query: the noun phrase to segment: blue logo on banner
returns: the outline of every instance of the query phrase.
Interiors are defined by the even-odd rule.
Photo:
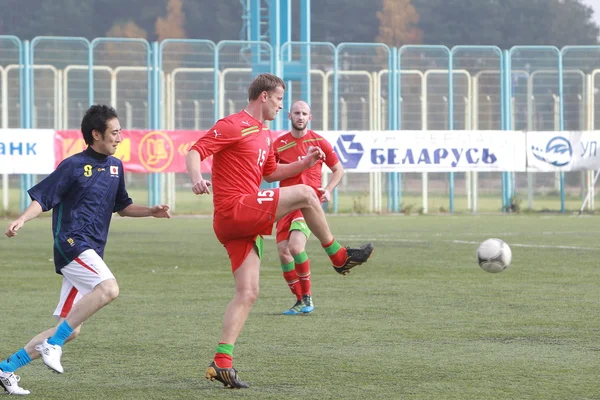
[[[534,157],[541,161],[557,167],[567,166],[571,162],[573,153],[572,145],[568,139],[562,136],[556,136],[549,140],[545,148],[540,148],[533,146],[530,148]]]
[[[355,135],[340,135],[337,141],[335,146],[335,150],[344,168],[355,169],[358,165],[362,157],[364,150],[361,144],[357,142],[353,142]]]

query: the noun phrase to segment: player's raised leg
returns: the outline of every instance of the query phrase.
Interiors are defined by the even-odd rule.
[[[74,328],[78,327],[96,312],[114,300],[119,295],[119,287],[114,276],[102,259],[95,251],[90,249],[85,251],[60,270],[64,278],[61,293],[61,299],[65,292],[81,293],[81,297],[66,314],[60,314],[64,319],[57,327],[55,333],[38,344],[35,348],[41,355],[44,362],[49,368],[59,373],[63,373],[64,369],[61,364],[62,347],[69,337],[73,334]]]
[[[19,368],[42,356],[36,348],[49,338],[54,336],[59,326],[64,322],[64,318],[71,309],[74,303],[81,298],[77,291],[69,282],[66,278],[63,278],[63,286],[61,292],[60,300],[54,315],[58,320],[58,326],[46,330],[38,334],[34,337],[20,350],[0,362],[0,385],[8,394],[19,395],[26,395],[30,393],[29,391],[19,387],[20,377],[14,373]],[[78,325],[66,340],[70,341],[77,337],[80,331],[81,325]]]
[[[100,309],[114,300],[118,295],[119,289],[116,280],[112,279],[101,283],[90,293],[82,297],[80,301],[75,305],[67,317],[57,328],[55,333],[40,344],[35,347],[41,355],[45,364],[51,369],[59,373],[63,373],[64,369],[61,364],[62,351],[62,347],[75,330],[73,327],[77,327]]]
[[[316,194],[312,188],[306,185],[295,185],[280,188],[279,196],[279,200],[276,213],[276,220],[281,218],[293,210],[300,209],[308,226],[318,239],[331,260],[334,268],[337,272],[344,275],[350,272],[351,269],[367,261],[373,250],[373,244],[367,243],[358,248],[342,247],[335,239],[330,230],[319,200]]]
[[[33,338],[20,350],[0,362],[0,385],[8,394],[17,395],[26,395],[31,392],[24,389],[19,386],[20,376],[13,373],[18,369],[41,356],[39,352],[34,348],[50,337],[56,332],[58,326],[49,329],[40,333]],[[66,341],[70,341],[77,337],[80,331],[80,326],[78,326],[69,337]],[[59,325],[63,322],[64,318],[60,318]]]

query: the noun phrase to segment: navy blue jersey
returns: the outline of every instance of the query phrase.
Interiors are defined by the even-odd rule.
[[[44,212],[53,209],[54,261],[56,272],[60,274],[60,269],[65,266],[86,250],[93,249],[102,258],[112,215],[133,203],[125,188],[123,166],[121,161],[115,157],[103,155],[89,148],[84,151],[67,158],[60,163],[56,170],[28,191],[31,199],[39,202]]]

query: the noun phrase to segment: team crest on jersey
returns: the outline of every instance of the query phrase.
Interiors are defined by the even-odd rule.
[[[71,238],[68,238],[67,240],[68,244],[72,247],[75,245],[75,241]]]
[[[118,166],[110,166],[110,172],[111,176],[117,176],[118,178]]]

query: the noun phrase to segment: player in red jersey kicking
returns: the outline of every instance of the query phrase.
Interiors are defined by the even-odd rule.
[[[240,112],[220,120],[192,146],[186,157],[186,167],[192,183],[192,189],[195,194],[208,194],[212,185],[214,209],[213,228],[218,239],[225,247],[230,259],[235,282],[235,293],[225,312],[221,337],[213,361],[207,369],[206,378],[222,382],[228,388],[246,388],[250,386],[241,380],[232,364],[232,355],[235,342],[259,293],[259,272],[263,246],[262,236],[271,234],[274,222],[295,210],[300,209],[309,228],[320,241],[338,274],[346,274],[352,268],[367,261],[374,247],[369,243],[358,248],[344,248],[334,238],[330,231],[318,197],[311,187],[303,184],[261,191],[260,186],[262,178],[269,182],[278,181],[296,175],[313,166],[325,156],[318,147],[309,147],[309,153],[303,159],[291,164],[277,164],[271,145],[270,132],[263,122],[275,119],[282,106],[285,83],[273,74],[260,74],[252,81],[248,89],[249,105]],[[201,160],[213,155],[212,182],[204,179],[200,169]]]
[[[290,164],[302,159],[307,153],[308,148],[312,146],[318,147],[324,152],[325,160],[320,160],[312,167],[295,176],[280,181],[280,187],[286,187],[305,183],[315,191],[321,202],[328,202],[331,198],[331,193],[341,180],[344,174],[344,169],[333,149],[332,145],[324,138],[308,128],[308,124],[312,117],[310,106],[305,101],[297,101],[292,106],[288,115],[292,125],[292,130],[276,139],[273,144],[273,148],[277,161],[281,164]],[[284,278],[292,292],[296,297],[296,303],[289,309],[283,312],[284,315],[299,315],[309,313],[315,309],[311,292],[310,269],[310,261],[305,251],[307,240],[311,232],[308,228],[300,210],[295,210],[277,221],[276,234],[277,245]],[[322,188],[322,166],[324,162],[331,169],[332,175],[327,185]]]

